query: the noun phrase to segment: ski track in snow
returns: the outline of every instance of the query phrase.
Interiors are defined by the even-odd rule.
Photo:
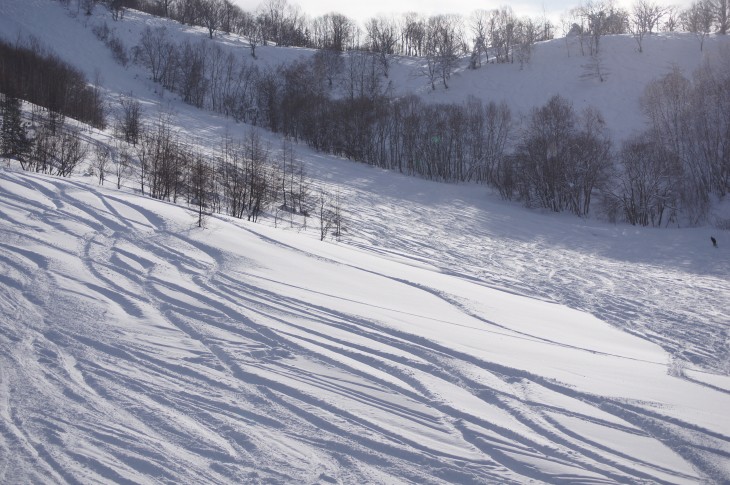
[[[215,218],[209,231],[196,231],[182,208],[76,182],[0,170],[0,483],[221,483],[524,483],[528,481],[572,483],[728,483],[730,479],[730,339],[728,238],[721,235],[721,251],[711,249],[704,231],[654,231],[544,215],[484,200],[484,187],[432,184],[317,155],[297,147],[317,184],[336,184],[349,208],[346,246],[363,254],[363,260],[337,252],[337,244],[306,245],[290,232]],[[215,146],[225,131],[240,132],[236,124],[162,97],[139,66],[119,67],[87,29],[69,28],[80,22],[50,4],[17,0],[3,5],[5,37],[33,32],[80,65],[90,78],[102,63],[110,102],[120,92],[135,92],[152,116],[152,106],[169,103],[182,127],[204,145]],[[620,139],[643,126],[643,120],[629,114],[643,85],[660,71],[643,68],[645,63],[662,64],[669,51],[680,48],[686,74],[700,61],[695,44],[660,48],[669,38],[656,36],[651,57],[633,58],[632,40],[607,38],[623,50],[602,90],[576,78],[583,60],[574,54],[566,64],[577,109],[598,100],[608,120],[618,120]],[[488,315],[500,304],[474,297],[475,288],[553,302],[588,313],[662,347],[668,353],[633,354]],[[567,74],[552,65],[566,54],[546,45],[530,65],[521,92],[507,66],[454,76],[452,89],[424,95],[437,101],[457,101],[476,90],[502,93],[524,111],[543,102]],[[646,379],[646,393],[580,385],[581,378],[604,379],[594,366],[624,365]],[[144,25],[166,25],[178,40],[183,31],[206,33],[130,11],[126,22],[112,26],[130,48]],[[418,300],[401,305],[331,284],[339,272]],[[266,47],[258,63],[273,63],[312,52]],[[407,60],[394,65],[392,77],[408,78],[404,90],[421,86]],[[553,371],[562,355],[575,360],[568,373]],[[625,68],[641,70],[643,79],[626,85]],[[216,241],[228,237],[242,248],[232,251]],[[500,353],[500,346],[520,351],[515,358]],[[456,338],[462,332],[475,338],[473,346]]]
[[[182,208],[76,182],[0,170],[0,482],[46,482],[435,483],[523,483],[527,481],[574,483],[692,483],[702,479],[720,483],[730,480],[730,432],[727,423],[711,428],[665,404],[586,392],[535,369],[508,365],[389,323],[389,319],[444,325],[441,331],[472,326],[496,338],[522,339],[538,346],[563,346],[578,354],[596,355],[595,350],[561,343],[485,320],[470,299],[359,264],[292,246],[287,232],[215,218],[206,233],[195,230]],[[643,320],[675,295],[662,294],[674,276],[666,267],[644,299],[632,292],[654,276],[649,267],[603,258],[580,258],[576,253],[518,241],[509,246],[480,232],[478,215],[469,214],[470,231],[450,227],[434,210],[391,207],[395,221],[413,209],[417,223],[374,251],[414,266],[430,263],[452,273],[444,277],[577,304],[612,321],[636,314],[636,333],[653,331],[672,346],[708,359],[723,341],[704,337],[714,309],[723,308],[701,289],[708,285],[729,295],[712,275],[694,275],[681,298],[703,295],[705,304],[690,315],[697,325],[681,334],[679,322],[689,317],[668,310],[660,323]],[[451,321],[416,309],[405,311],[370,299],[335,295],[315,281],[342,270],[409,292],[423,293],[462,319]],[[305,287],[268,268],[277,266],[255,251],[269,251],[272,257],[291,258],[307,270],[323,271]],[[730,388],[678,380],[712,397],[714,403],[730,403]],[[360,215],[380,241],[389,228],[376,225],[377,207]],[[214,241],[229,234],[245,248],[233,254]],[[433,232],[418,240],[419,216]],[[466,218],[451,218],[453,225],[467,224]],[[470,257],[476,243],[484,250]],[[460,237],[449,240],[444,234],[452,231]]]
[[[388,181],[386,173],[372,184],[383,188],[376,194],[346,181],[345,200],[351,201],[356,213],[346,242],[383,255],[439,268],[443,273],[474,280],[491,287],[552,301],[590,313],[626,331],[657,343],[681,361],[693,363],[726,375],[730,373],[730,307],[727,303],[730,292],[730,258],[712,251],[709,242],[702,242],[710,257],[703,261],[696,253],[698,242],[674,231],[654,230],[642,231],[626,225],[612,226],[562,218],[555,220],[540,214],[506,208],[505,212],[494,212],[499,206],[486,206],[469,186],[451,186],[435,197],[436,203],[428,202],[424,194],[399,187],[399,183],[409,184],[408,180],[397,176],[398,182]],[[560,229],[545,227],[552,224]]]

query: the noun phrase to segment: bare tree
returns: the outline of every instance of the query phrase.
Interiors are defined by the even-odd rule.
[[[327,85],[329,88],[333,88],[334,83],[341,75],[345,67],[345,63],[342,52],[330,49],[322,49],[315,52],[313,59],[313,66],[315,74],[327,81]]]
[[[405,55],[414,56],[421,56],[425,45],[426,33],[426,21],[417,13],[412,12],[404,14],[401,25],[401,32],[402,46],[401,50]]]
[[[517,54],[517,58],[521,69],[530,61],[532,52],[533,46],[537,41],[540,34],[537,24],[531,19],[525,18],[517,21],[515,32],[515,38]]]
[[[483,112],[483,116],[472,116],[469,125],[474,130],[473,139],[477,142],[476,149],[472,150],[474,161],[473,166],[476,173],[476,181],[484,181],[497,186],[497,170],[505,157],[512,130],[512,114],[506,102],[499,103],[489,102],[483,108],[480,102],[474,111],[478,110]],[[481,118],[483,122],[477,122]]]
[[[287,0],[264,0],[259,7],[259,14],[258,18],[262,27],[264,42],[271,40],[280,45],[283,35],[286,13],[286,9],[288,5]]]
[[[698,224],[706,218],[710,205],[710,195],[714,189],[721,195],[727,189],[723,186],[723,160],[729,157],[730,149],[727,145],[728,133],[728,108],[726,80],[717,83],[713,74],[701,71],[696,74],[696,81],[694,86],[677,68],[664,77],[648,85],[642,98],[642,107],[649,121],[651,139],[657,145],[677,159],[681,167],[680,189],[682,212],[690,224]]]
[[[125,13],[126,5],[125,0],[110,0],[109,5],[109,9],[111,13],[113,21],[117,21],[123,19]]]
[[[589,211],[593,192],[605,178],[610,167],[610,142],[605,133],[605,126],[599,114],[594,110],[588,110],[578,117],[567,100],[559,96],[553,96],[545,106],[533,110],[529,123],[516,150],[515,159],[520,176],[516,181],[521,198],[529,206],[543,207],[557,212],[567,210],[584,217]]]
[[[630,21],[630,12],[622,8],[619,8],[615,6],[614,0],[610,0],[606,2],[607,13],[605,22],[603,23],[604,29],[604,35],[621,35],[629,33]],[[658,25],[653,26],[658,28]],[[661,7],[665,9],[668,7]]]
[[[252,121],[253,125],[261,123],[273,132],[277,132],[281,129],[280,122],[280,112],[278,105],[280,100],[281,82],[279,74],[274,70],[270,68],[261,72],[257,79],[256,88],[256,109]]]
[[[78,131],[70,127],[53,127],[48,123],[43,123],[36,131],[28,158],[28,163],[24,165],[24,169],[65,177],[71,176],[77,167],[86,157],[88,150],[88,145],[82,140]]]
[[[28,158],[24,164],[21,159],[21,165],[24,170],[34,171],[41,173],[50,173],[52,166],[52,155],[54,148],[53,142],[54,136],[53,132],[46,126],[41,125],[36,131],[32,141]]]
[[[566,49],[567,56],[570,57],[570,48],[574,39],[580,40],[581,50],[583,49],[582,36],[582,28],[580,24],[581,21],[576,8],[569,10],[561,16],[560,21],[561,28]],[[580,55],[584,55],[583,50]]]
[[[489,22],[489,31],[490,43],[498,63],[506,63],[512,61],[511,50],[514,43],[516,19],[510,6],[499,9],[493,10]]]
[[[147,188],[149,193],[148,185],[148,181],[152,155],[151,154],[152,143],[151,142],[151,138],[145,130],[142,135],[139,143],[136,145],[135,150],[138,162],[137,172],[137,176],[140,186],[140,191],[143,196],[145,195],[145,189]]]
[[[717,32],[722,35],[726,35],[727,31],[730,26],[730,0],[709,0],[709,6],[714,15],[717,27]]]
[[[689,170],[693,177],[704,181],[704,189],[714,191],[718,197],[723,198],[730,190],[730,89],[730,51],[725,50],[720,62],[712,64],[708,61],[695,72],[689,108],[686,112],[689,143],[689,154],[686,158]]]
[[[636,0],[632,7],[630,19],[630,30],[639,47],[639,53],[643,52],[643,39],[647,34],[651,34],[655,28],[658,28],[659,23],[664,16],[668,13],[669,7],[661,5],[652,0]]]
[[[331,204],[331,218],[332,222],[333,236],[339,241],[342,236],[345,229],[344,224],[344,212],[341,192],[337,189]]]
[[[177,0],[175,3],[175,19],[183,24],[192,25],[198,25],[200,21],[200,17],[199,0]]]
[[[650,137],[643,135],[624,142],[619,157],[621,169],[618,173],[617,192],[607,195],[619,208],[625,220],[632,225],[653,226],[660,226],[665,219],[666,213],[670,213],[669,220],[676,213],[679,202],[678,197],[680,190],[681,169],[676,156],[653,142]]]
[[[247,36],[249,43],[249,47],[251,55],[256,60],[256,50],[257,46],[261,45],[265,45],[266,40],[265,35],[264,24],[261,22],[253,22],[247,32]]]
[[[680,26],[680,10],[675,6],[668,6],[666,9],[665,21],[664,23],[663,30],[669,32],[673,32],[677,30]]]
[[[170,39],[167,31],[165,27],[160,27],[152,28],[147,26],[141,35],[139,44],[135,48],[135,58],[148,68],[154,82],[162,82],[166,77],[170,75],[174,65],[175,55],[175,46]]]
[[[169,18],[171,17],[171,12],[170,8],[176,0],[157,0],[157,2],[164,17]]]
[[[58,122],[56,127],[60,127],[65,116],[90,124],[95,127],[103,129],[105,124],[104,104],[97,81],[90,83],[82,72],[68,64],[42,47],[36,38],[26,39],[20,38],[12,44],[0,39],[0,58],[2,62],[0,69],[0,92],[12,97],[23,99],[46,109],[49,115],[44,121],[49,122]]]
[[[572,105],[564,98],[555,95],[544,107],[534,109],[527,127],[517,148],[516,155],[521,173],[519,184],[520,197],[529,206],[538,206],[558,212],[566,209],[566,191],[564,174],[570,157],[571,139],[574,133],[576,120]]]
[[[304,45],[307,40],[307,36],[305,22],[305,17],[298,5],[291,5],[285,0],[265,0],[259,6],[257,12],[257,21],[262,26],[264,42],[272,41],[281,46],[296,45]]]
[[[79,6],[83,11],[83,13],[87,16],[91,16],[93,12],[93,10],[97,2],[97,0],[78,0],[79,2]]]
[[[248,221],[256,222],[261,213],[265,208],[268,202],[267,197],[269,194],[269,179],[268,175],[269,149],[261,140],[259,132],[252,128],[248,132],[246,136],[244,152],[246,161],[246,176],[248,184],[248,199],[246,202]]]
[[[293,144],[291,140],[287,138],[282,143],[282,147],[280,153],[279,171],[281,175],[279,180],[280,184],[280,190],[282,205],[282,209],[288,212],[293,212],[294,201],[292,196],[294,184],[294,164],[295,164],[293,148]]]
[[[602,0],[589,0],[579,8],[586,22],[587,30],[589,37],[589,51],[591,55],[599,52],[600,48],[600,43],[601,37],[605,34],[607,17],[606,6]]]
[[[208,105],[212,110],[223,114],[227,116],[231,114],[232,102],[232,96],[234,96],[238,79],[238,69],[237,60],[232,52],[227,52],[218,45],[212,45],[207,51],[206,67],[207,95]]]
[[[84,160],[87,154],[88,147],[81,139],[78,133],[71,129],[67,129],[57,136],[52,145],[55,169],[54,174],[64,177],[68,177],[72,175],[77,166]]]
[[[223,0],[199,0],[199,6],[200,18],[203,24],[208,30],[209,38],[212,39],[217,29],[219,29],[223,22],[224,10],[225,5],[224,5]]]
[[[239,18],[243,12],[239,7],[233,4],[231,0],[223,0],[220,9],[220,18],[221,30],[227,34],[229,34],[234,31]]]
[[[277,166],[274,172],[274,189],[276,193],[274,197],[277,205],[275,212],[275,224],[281,212],[289,214],[290,227],[294,224],[293,216],[297,214],[306,217],[308,213],[306,208],[309,188],[309,183],[306,177],[306,172],[301,161],[295,159],[294,147],[291,139],[287,138],[282,143]]]
[[[572,155],[567,174],[569,199],[569,210],[576,215],[583,216],[589,214],[592,198],[596,190],[605,186],[613,161],[611,150],[612,145],[605,122],[596,108],[586,108],[578,118],[577,132],[573,138]]]
[[[684,146],[687,139],[685,135],[686,129],[683,115],[689,108],[691,84],[677,66],[663,77],[648,84],[640,101],[642,110],[649,121],[653,135],[658,138],[659,143],[674,153],[680,154],[684,152]]]
[[[139,102],[131,93],[128,95],[120,95],[119,100],[119,108],[115,128],[118,137],[122,138],[126,142],[136,145],[139,138],[141,127],[141,107]]]
[[[703,51],[704,41],[711,31],[714,19],[711,3],[707,0],[699,0],[692,3],[690,7],[682,13],[681,19],[684,29],[694,34],[700,43],[700,50]]]
[[[472,49],[469,66],[472,70],[481,67],[483,53],[485,57],[485,63],[489,60],[488,42],[490,13],[486,10],[480,9],[473,12],[470,17],[469,21],[472,38]]]
[[[225,138],[222,153],[222,159],[219,169],[219,175],[222,191],[222,195],[227,214],[237,218],[242,218],[246,207],[248,185],[245,178],[245,168],[243,151],[243,147],[239,144],[234,144],[229,138]]]
[[[321,187],[318,192],[317,201],[317,217],[319,218],[320,240],[323,241],[329,234],[333,226],[333,219],[331,207],[330,208],[332,196]]]
[[[348,48],[352,47],[356,32],[357,27],[354,21],[348,17],[339,13],[333,12],[321,16],[313,21],[314,46],[323,49],[330,49],[343,52]]]
[[[200,152],[196,152],[193,156],[193,160],[190,169],[190,185],[189,189],[192,202],[196,209],[198,227],[203,228],[206,217],[209,212],[214,196],[214,171]]]
[[[300,161],[294,168],[290,189],[291,189],[292,207],[296,212],[306,218],[309,214],[309,203],[311,188],[311,181],[308,179],[304,165]]]
[[[206,65],[209,59],[209,50],[213,47],[208,43],[202,40],[195,43],[187,41],[178,49],[180,62],[178,64],[176,85],[179,93],[182,97],[183,101],[199,108],[204,106],[206,97],[209,87],[209,81],[206,75],[207,67]]]
[[[107,145],[98,142],[94,147],[94,156],[90,163],[90,167],[96,174],[98,178],[98,184],[103,185],[105,181],[107,171],[108,171],[112,160],[111,157],[111,151]]]
[[[459,56],[462,52],[464,44],[460,17],[451,15],[438,15],[429,18],[428,22],[425,48],[426,58],[426,73],[433,90],[435,87],[435,80],[440,79],[444,87],[448,89],[448,82],[454,69],[458,64]]]
[[[178,197],[183,194],[184,177],[186,173],[185,163],[188,162],[188,157],[183,156],[177,135],[173,130],[172,120],[169,114],[161,113],[153,126],[145,131],[145,135],[137,146],[137,152],[140,165],[140,180],[143,194],[146,183],[148,190],[148,195],[158,199],[176,202]]]
[[[369,20],[366,25],[366,29],[369,47],[371,51],[377,54],[383,69],[384,76],[388,77],[389,61],[389,56],[394,53],[398,38],[395,22],[391,19],[381,16]]]
[[[348,54],[345,66],[345,75],[342,80],[345,92],[351,100],[363,98],[372,99],[381,94],[381,65],[375,55],[371,53],[363,51],[353,51]]]
[[[429,41],[426,44],[426,53],[424,63],[420,70],[420,74],[426,77],[428,83],[434,92],[436,89],[436,83],[439,78],[439,66],[438,57],[433,49],[432,51]]]
[[[286,7],[285,16],[282,33],[280,41],[282,45],[289,46],[293,45],[306,46],[309,40],[308,31],[308,19],[306,15],[299,4],[291,4]]]
[[[127,145],[118,142],[116,148],[113,159],[114,161],[114,175],[116,179],[116,183],[117,189],[121,189],[122,183],[131,173],[132,169],[132,156]]]

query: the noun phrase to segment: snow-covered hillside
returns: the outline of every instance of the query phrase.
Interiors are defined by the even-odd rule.
[[[0,482],[99,482],[394,483],[398,482],[523,483],[528,480],[591,483],[625,482],[692,483],[709,478],[719,483],[728,479],[730,378],[676,365],[659,346],[619,330],[586,313],[493,286],[493,282],[438,270],[449,259],[415,250],[420,240],[401,233],[407,244],[387,252],[321,242],[310,235],[217,218],[204,230],[195,228],[192,214],[177,206],[65,180],[0,171],[0,265],[2,269],[0,349]],[[600,284],[618,286],[622,273],[632,274],[636,262],[613,260],[615,274],[601,274]],[[562,231],[589,232],[560,219],[541,239],[545,246]],[[669,274],[649,291],[660,294],[680,287]],[[546,288],[563,286],[565,273],[545,282]],[[528,264],[518,251],[503,266]],[[451,244],[468,244],[465,233],[454,233]],[[683,275],[687,286],[711,277]],[[574,257],[579,248],[565,248],[564,261]],[[685,322],[685,336],[694,336],[693,322]],[[586,262],[579,277],[593,280]],[[610,258],[595,254],[596,267]],[[586,297],[601,299],[605,287]],[[626,320],[639,316],[626,307]]]
[[[593,106],[602,113],[614,138],[619,141],[645,128],[645,119],[640,110],[639,99],[647,83],[661,77],[677,66],[688,78],[705,61],[711,62],[721,49],[730,49],[730,39],[714,35],[707,38],[702,51],[698,40],[689,33],[663,33],[647,36],[643,42],[643,52],[639,54],[637,42],[630,36],[608,36],[602,39],[602,50],[599,58],[604,79],[603,83],[593,74],[591,56],[583,55],[577,38],[559,39],[537,44],[528,64],[486,64],[478,70],[467,70],[468,59],[464,58],[451,80],[449,90],[439,86],[434,92],[423,75],[423,60],[395,56],[384,86],[395,95],[415,93],[436,102],[461,102],[471,95],[489,101],[506,101],[516,115],[529,113],[532,108],[542,106],[552,95],[559,94],[572,101],[577,110]],[[175,102],[176,95],[163,93],[158,85],[152,83],[146,70],[134,64],[124,68],[114,62],[104,44],[94,36],[92,29],[105,23],[129,50],[138,44],[144,28],[164,26],[174,42],[184,39],[206,39],[206,29],[184,26],[171,20],[158,18],[129,10],[122,21],[113,22],[105,9],[97,8],[92,16],[73,16],[57,2],[46,0],[4,0],[0,6],[0,37],[13,41],[33,36],[64,59],[81,69],[93,81],[99,73],[102,86],[107,90],[111,102],[120,93],[131,93],[151,104],[174,109],[183,119],[181,123],[190,128],[203,128],[202,135],[221,137],[227,128],[227,122],[218,120],[217,128],[195,124],[200,112]],[[251,58],[246,39],[219,33],[214,41],[260,67],[275,66],[313,55],[314,51],[310,49],[258,46],[256,59]]]
[[[0,483],[58,482],[293,483],[693,483],[730,482],[730,236],[713,228],[648,229],[527,210],[489,194],[484,186],[431,183],[314,153],[300,145],[295,148],[316,186],[336,187],[345,202],[347,231],[341,242],[319,241],[316,230],[275,226],[269,216],[257,224],[211,216],[205,229],[196,229],[194,216],[183,207],[135,196],[132,185],[121,191],[100,187],[88,176],[64,180],[0,168]],[[604,38],[605,83],[586,75],[588,59],[563,38],[538,45],[529,65],[488,65],[477,71],[459,69],[447,90],[430,91],[414,59],[396,58],[389,78],[395,93],[415,93],[435,101],[459,101],[470,95],[506,102],[522,114],[559,92],[579,108],[593,104],[603,113],[618,140],[644,127],[637,100],[646,84],[678,64],[687,74],[729,41],[711,36],[701,54],[697,40],[685,33],[647,37],[642,55],[631,37]],[[165,25],[177,39],[206,32],[131,11],[117,23],[99,8],[92,17],[72,16],[54,0],[1,0],[0,36],[12,40],[31,35],[95,80],[97,72],[110,104],[127,92],[141,99],[146,117],[168,112],[188,142],[215,150],[224,135],[240,136],[248,127],[188,106],[150,81],[140,66],[120,67],[91,29],[105,21],[129,48],[147,25]],[[310,50],[258,47],[256,64],[273,65],[313,54]],[[243,56],[250,55],[243,39],[222,36],[215,40]],[[112,134],[91,131],[83,136],[108,141]],[[277,148],[279,139],[262,134]]]

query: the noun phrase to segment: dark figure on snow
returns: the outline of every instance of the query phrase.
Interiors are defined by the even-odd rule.
[[[717,248],[717,243],[716,239],[712,236],[711,237],[711,241],[713,245],[713,246]]]

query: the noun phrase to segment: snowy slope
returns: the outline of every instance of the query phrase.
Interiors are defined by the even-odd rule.
[[[403,58],[401,67],[396,69],[396,86],[401,86],[401,91],[415,91],[434,101],[461,102],[469,96],[476,96],[486,100],[505,101],[516,114],[528,114],[532,108],[542,106],[553,96],[558,94],[570,100],[578,111],[591,107],[597,108],[604,118],[614,139],[620,141],[645,128],[645,120],[640,110],[639,101],[648,83],[666,74],[676,66],[688,77],[704,62],[714,62],[719,53],[730,46],[728,37],[710,36],[701,52],[699,42],[690,33],[661,33],[645,37],[643,44],[643,52],[639,54],[637,42],[630,35],[604,36],[601,41],[601,50],[598,57],[604,81],[598,79],[586,46],[582,56],[578,39],[574,37],[557,39],[536,44],[530,62],[521,67],[517,64],[486,64],[476,71],[467,69],[467,59],[462,60],[461,67],[454,75],[446,91],[441,85],[433,93],[429,86],[424,86],[423,79],[412,75],[414,62]]]
[[[423,75],[423,60],[394,56],[388,79],[383,79],[383,86],[396,95],[415,93],[435,102],[461,102],[470,96],[499,102],[506,101],[516,118],[545,103],[552,95],[559,94],[571,100],[577,110],[593,106],[602,113],[614,138],[619,141],[644,128],[645,121],[638,104],[646,83],[661,77],[677,66],[688,77],[704,62],[712,62],[721,51],[730,48],[730,38],[713,34],[705,40],[704,50],[700,51],[698,39],[687,33],[661,33],[644,38],[642,54],[632,36],[605,36],[601,41],[600,61],[605,80],[601,82],[590,74],[591,56],[582,55],[578,40],[561,38],[537,44],[528,64],[485,64],[478,70],[467,70],[468,59],[464,58],[445,90],[440,84],[434,92]],[[0,4],[0,37],[13,41],[33,36],[64,59],[80,68],[91,81],[99,74],[111,102],[121,93],[132,93],[148,105],[147,116],[154,116],[153,105],[174,111],[181,119],[179,123],[201,137],[201,144],[205,139],[241,130],[227,120],[206,116],[201,121],[199,112],[177,101],[177,97],[151,82],[145,69],[133,64],[124,69],[111,59],[108,49],[92,34],[92,28],[105,23],[130,51],[137,44],[145,27],[166,27],[170,39],[177,42],[187,39],[207,39],[207,30],[182,25],[176,22],[129,10],[122,21],[114,22],[104,8],[97,8],[92,16],[74,15],[52,0],[3,0]],[[279,66],[313,54],[311,49],[258,46],[256,59],[251,58],[246,38],[218,33],[213,41],[259,67]],[[206,122],[216,118],[215,127]]]
[[[730,379],[700,371],[678,372],[661,347],[621,331],[588,314],[542,300],[492,288],[483,281],[443,272],[403,251],[387,254],[319,241],[312,235],[214,217],[204,231],[194,227],[193,215],[176,206],[76,182],[2,170],[0,174],[0,322],[0,482],[173,482],[350,483],[524,482],[530,479],[582,483],[636,482],[681,483],[730,480],[727,456],[730,451]],[[569,225],[556,221],[556,233]]]
[[[484,187],[434,184],[296,149],[317,184],[337,186],[346,202],[348,231],[342,244],[320,243],[312,231],[304,232],[215,218],[203,232],[194,228],[193,216],[180,207],[99,188],[82,179],[67,181],[0,170],[0,482],[201,482],[286,483],[577,482],[723,483],[730,480],[730,420],[727,415],[730,386],[730,237],[708,229],[652,230],[531,212],[486,195]],[[597,105],[619,139],[644,125],[636,103],[644,85],[677,63],[688,73],[704,59],[694,38],[662,35],[647,40],[642,55],[628,37],[605,38],[608,80],[583,79],[587,60],[560,40],[539,45],[529,67],[488,65],[476,72],[461,70],[448,89],[429,92],[412,59],[399,59],[390,76],[397,89],[438,101],[458,101],[471,94],[507,102],[522,113],[559,91],[578,106]],[[225,132],[239,137],[246,127],[186,106],[150,82],[141,68],[117,66],[89,28],[105,20],[131,48],[145,25],[166,25],[177,39],[206,32],[132,12],[118,24],[103,16],[72,17],[54,1],[1,0],[0,35],[9,39],[31,34],[93,78],[98,70],[109,101],[130,90],[143,101],[146,117],[173,111],[180,130],[205,147],[216,147]],[[274,65],[312,53],[307,49],[258,48],[260,65]],[[248,55],[244,40],[231,37],[215,40]],[[711,56],[726,39],[711,38],[704,51]],[[718,250],[708,243],[711,233],[720,241]]]

